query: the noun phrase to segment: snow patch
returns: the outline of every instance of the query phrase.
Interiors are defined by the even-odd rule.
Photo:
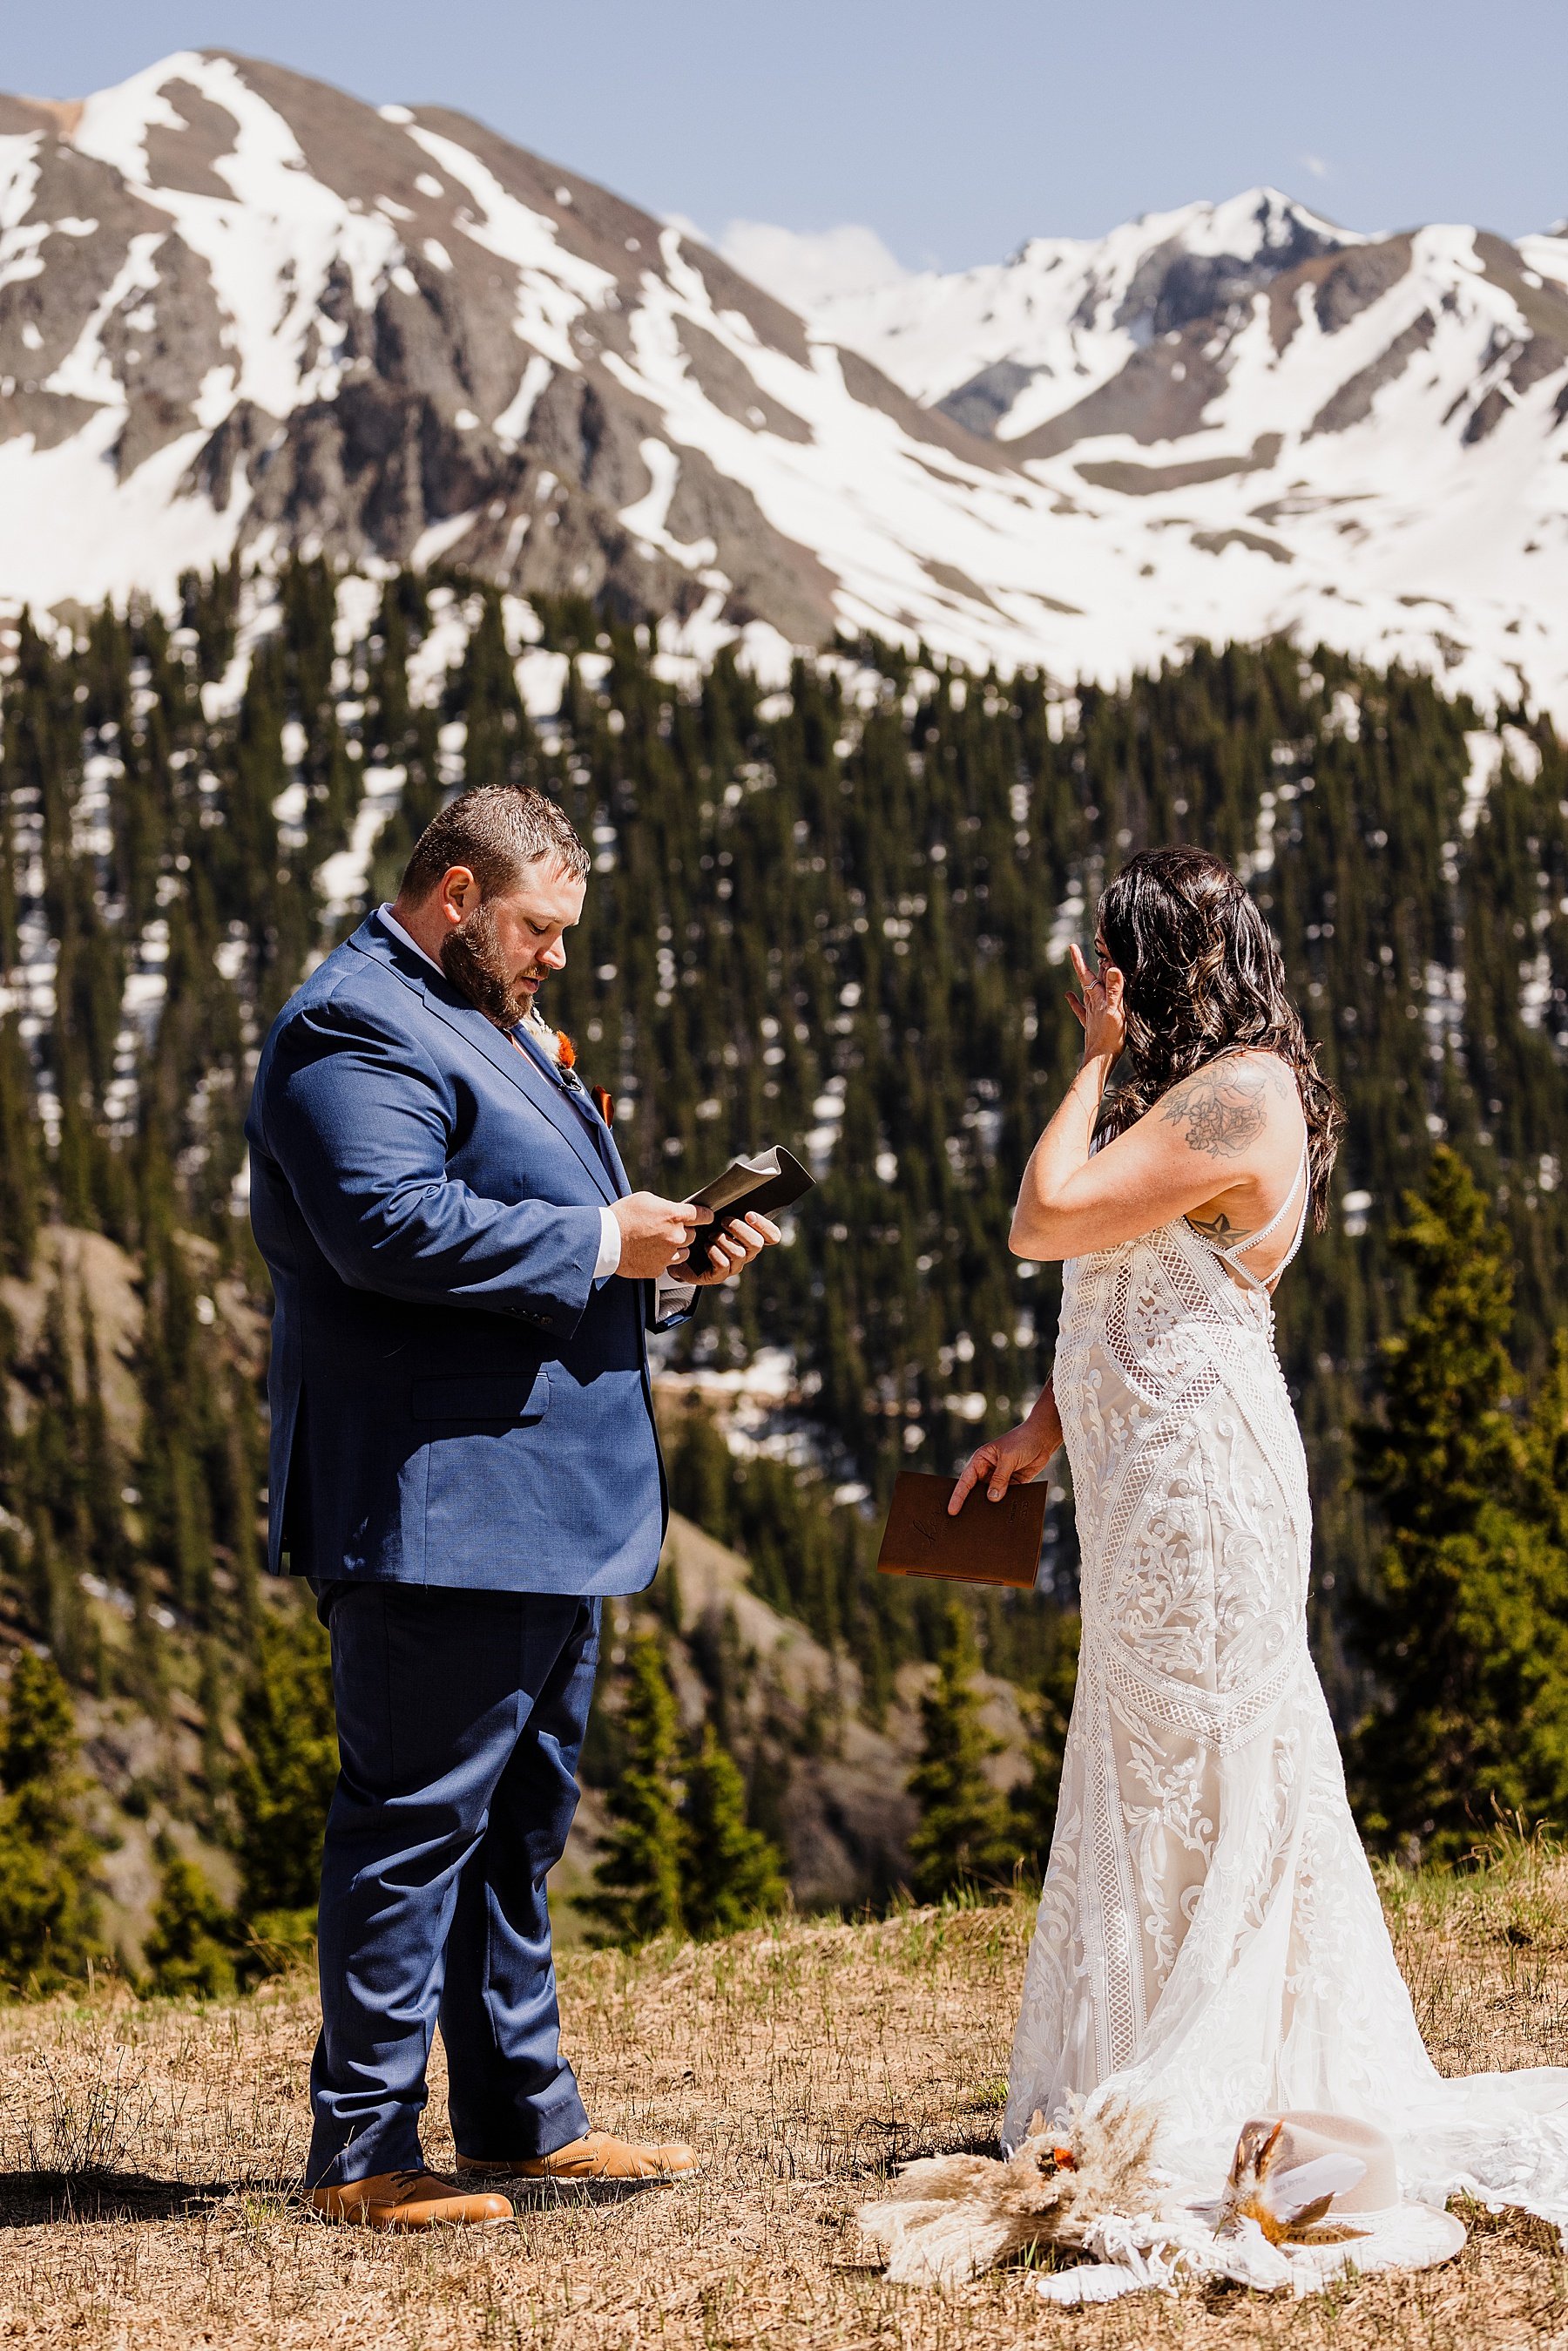
[[[550,360],[538,354],[529,357],[513,399],[494,420],[492,429],[497,440],[507,449],[515,449],[524,438],[537,400],[547,386],[555,371]]]
[[[536,721],[556,718],[561,714],[571,665],[569,657],[565,653],[535,647],[524,653],[516,663],[515,673],[519,693],[529,716]]]
[[[356,816],[348,846],[326,859],[317,870],[314,882],[324,921],[334,925],[362,910],[375,842],[398,806],[406,779],[406,770],[400,766],[367,768],[364,778],[364,796]]]
[[[480,510],[474,508],[428,526],[420,535],[411,552],[410,560],[413,569],[423,569],[436,563],[472,529]]]
[[[182,52],[87,100],[75,145],[120,170],[143,201],[169,215],[185,244],[205,262],[237,356],[234,392],[282,417],[332,380],[330,364],[317,373],[301,366],[304,348],[334,266],[346,268],[357,307],[373,308],[378,286],[392,269],[401,251],[393,225],[377,214],[356,209],[311,174],[293,131],[228,58]],[[234,192],[232,200],[158,186],[149,177],[145,136],[151,126],[185,127],[161,90],[175,79],[190,82],[239,125],[234,149],[212,167]]]

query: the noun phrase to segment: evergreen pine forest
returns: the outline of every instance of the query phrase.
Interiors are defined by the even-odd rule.
[[[305,1802],[331,1776],[314,1624],[261,1590],[265,1280],[244,1217],[243,1120],[259,1039],[306,969],[394,888],[417,831],[459,784],[535,781],[560,799],[595,855],[585,919],[545,1008],[618,1102],[617,1134],[635,1183],[679,1196],[739,1151],[784,1142],[819,1169],[788,1241],[670,1344],[671,1372],[738,1370],[767,1349],[789,1357],[793,1392],[772,1448],[737,1458],[692,1409],[670,1432],[674,1502],[750,1560],[753,1590],[858,1667],[858,1705],[877,1714],[902,1664],[953,1652],[946,1591],[874,1575],[879,1513],[900,1466],[947,1471],[1023,1407],[1049,1370],[1059,1278],[1012,1261],[1004,1245],[1019,1171],[1076,1057],[1065,948],[1091,938],[1097,890],[1136,849],[1180,841],[1215,849],[1248,875],[1350,1117],[1332,1219],[1281,1290],[1277,1331],[1315,1483],[1314,1646],[1346,1740],[1398,1707],[1397,1533],[1375,1466],[1390,1349],[1423,1297],[1405,1195],[1429,1184],[1439,1144],[1478,1187],[1511,1291],[1490,1318],[1499,1413],[1529,1424],[1537,1498],[1529,1602],[1568,1657],[1559,1325],[1568,1255],[1568,752],[1523,708],[1486,719],[1427,680],[1282,643],[1210,650],[1116,691],[974,674],[867,639],[796,664],[787,690],[764,690],[725,652],[708,667],[655,653],[648,628],[568,599],[527,607],[454,573],[368,580],[295,558],[266,592],[234,570],[185,581],[181,614],[85,612],[0,633],[0,947],[8,978],[0,1026],[0,1331],[10,1411],[0,1422],[0,1615],[13,1656],[47,1648],[83,1708],[151,1727],[109,1794],[234,1849],[247,1917],[287,1941],[308,1875],[261,1765],[303,1690]],[[1075,1587],[1071,1508],[1056,1465],[1044,1595],[976,1600],[972,1624],[984,1667],[1022,1686],[1058,1744]],[[214,1928],[171,1848],[158,1936],[179,1981]],[[1568,1785],[1568,1754],[1495,1781],[1537,1806]],[[139,1301],[132,1343],[109,1332],[105,1267],[122,1269]],[[715,1755],[727,1720],[722,1643],[706,1660]],[[1406,1829],[1371,1792],[1363,1815],[1390,1840]],[[616,1748],[614,1689],[597,1747]]]

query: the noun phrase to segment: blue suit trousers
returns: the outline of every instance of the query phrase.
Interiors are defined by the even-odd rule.
[[[421,2165],[420,2127],[431,2038],[438,2020],[448,2058],[450,2116],[459,2154],[490,2160],[545,2156],[589,2128],[574,2074],[562,2057],[545,1878],[563,1851],[578,1797],[575,1771],[589,1709],[598,1650],[599,1601],[552,1594],[338,1581],[322,1585],[317,1602],[329,1630],[341,1768],[326,1829],[318,1929],[323,2027],[312,2067],[313,2134],[306,2184],[328,2185]]]

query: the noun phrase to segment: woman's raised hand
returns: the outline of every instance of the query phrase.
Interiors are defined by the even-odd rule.
[[[1055,1407],[1053,1386],[1048,1384],[1025,1420],[999,1438],[988,1441],[976,1449],[959,1479],[948,1508],[950,1516],[960,1513],[971,1489],[984,1479],[990,1501],[1002,1500],[1012,1482],[1031,1482],[1041,1475],[1063,1443],[1061,1422]]]
[[[1098,973],[1092,973],[1079,947],[1073,942],[1069,951],[1081,992],[1067,991],[1067,1002],[1085,1030],[1084,1059],[1087,1061],[1103,1056],[1107,1063],[1114,1063],[1124,1049],[1126,1035],[1123,1004],[1124,975],[1102,955]]]

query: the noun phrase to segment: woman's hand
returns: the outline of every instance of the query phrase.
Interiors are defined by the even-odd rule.
[[[976,1449],[961,1475],[949,1505],[949,1515],[958,1515],[972,1489],[986,1478],[988,1499],[994,1502],[1002,1499],[1012,1482],[1031,1482],[1042,1474],[1064,1441],[1053,1388],[1049,1384],[1026,1419],[999,1438],[988,1441]]]
[[[1069,990],[1066,1000],[1085,1030],[1084,1061],[1102,1057],[1109,1067],[1121,1055],[1126,1040],[1124,1008],[1124,975],[1102,955],[1098,974],[1092,974],[1075,942],[1069,950],[1082,994]]]

